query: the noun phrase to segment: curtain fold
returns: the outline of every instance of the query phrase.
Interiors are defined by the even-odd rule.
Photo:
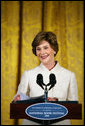
[[[6,1],[1,1],[1,124],[4,125],[9,125],[14,124],[14,120],[10,119],[10,104],[16,92],[17,84],[18,65],[18,57],[19,51],[18,53],[19,47],[19,2],[13,2],[15,1],[10,2]]]
[[[79,101],[82,105],[82,120],[71,120],[72,124],[75,125],[83,125],[84,123],[84,70],[84,30],[84,21],[83,23],[84,17],[84,11],[83,13],[84,6],[84,2],[82,1],[21,1],[23,2],[15,1],[1,1],[1,121],[2,125],[15,125],[15,123],[19,125],[20,125],[22,121],[21,119],[16,121],[14,119],[10,119],[10,104],[13,98],[16,93],[18,85],[19,85],[22,74],[25,70],[27,70],[31,69],[35,67],[40,63],[36,56],[33,55],[32,50],[31,44],[36,34],[41,31],[51,31],[55,33],[56,34],[59,46],[59,50],[58,54],[55,58],[55,60],[58,60],[62,66],[74,72],[75,72],[76,77],[78,85]]]

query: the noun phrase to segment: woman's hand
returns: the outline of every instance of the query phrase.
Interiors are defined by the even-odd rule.
[[[59,99],[55,98],[48,97],[48,101],[59,101],[57,100]]]
[[[21,100],[20,95],[18,94],[13,101],[15,102]]]

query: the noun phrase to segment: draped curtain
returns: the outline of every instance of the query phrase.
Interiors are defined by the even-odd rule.
[[[22,74],[25,70],[27,70],[31,69],[35,67],[40,63],[36,56],[33,55],[32,50],[31,44],[33,39],[38,32],[43,30],[44,31],[51,31],[55,33],[56,34],[59,46],[59,50],[58,54],[55,58],[55,60],[58,60],[62,66],[74,72],[75,72],[76,77],[78,85],[78,89],[79,101],[82,105],[82,120],[71,120],[72,124],[75,125],[83,125],[84,123],[84,34],[83,30],[84,26],[84,15],[83,17],[84,2],[82,1],[25,1],[21,2],[17,1],[1,1],[1,124],[4,125],[10,125],[21,124],[22,120],[20,119],[18,120],[10,119],[10,102],[11,104],[13,98],[16,93],[18,85],[19,85]]]

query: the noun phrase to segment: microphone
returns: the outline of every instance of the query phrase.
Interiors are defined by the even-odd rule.
[[[54,87],[56,83],[56,76],[53,73],[50,74],[49,79],[50,82],[46,85],[43,83],[43,77],[42,74],[39,74],[37,75],[37,80],[36,81],[37,84],[43,89],[45,88],[43,86],[50,86],[49,90]],[[50,85],[51,85],[51,86]]]
[[[48,86],[51,85],[49,89],[49,90],[55,86],[56,82],[56,78],[54,74],[52,72],[49,77],[50,81],[48,85]]]
[[[43,85],[45,85],[43,82],[43,78],[42,74],[38,74],[37,77],[36,83],[43,89],[44,89]]]
[[[50,86],[49,90],[54,87],[56,83],[56,78],[54,74],[51,73],[49,77],[50,82],[46,85],[43,83],[43,77],[42,74],[39,74],[37,75],[37,79],[36,82],[41,88],[44,89],[44,98],[45,98],[45,102],[47,102],[47,98],[48,98],[48,89],[47,89],[47,86]],[[43,86],[45,86],[45,88]],[[51,85],[51,86],[50,85]]]
[[[43,78],[42,74],[38,74],[37,77],[36,83],[43,89],[44,89],[44,94],[45,102],[47,102],[48,92],[47,87],[43,82]],[[45,90],[43,86],[43,84],[45,86]]]

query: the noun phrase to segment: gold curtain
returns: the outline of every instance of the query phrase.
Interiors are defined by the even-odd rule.
[[[17,90],[17,87],[20,81],[23,72],[39,65],[39,60],[32,53],[32,51],[31,44],[34,37],[38,32],[42,30],[47,31],[52,31],[57,35],[57,39],[59,44],[59,50],[58,55],[54,58],[59,61],[61,65],[70,70],[74,72],[75,72],[78,85],[78,89],[79,101],[82,105],[82,120],[71,120],[72,124],[75,125],[83,125],[84,123],[84,38],[83,34],[84,34],[83,30],[84,26],[83,17],[84,2],[82,1],[25,1],[21,2],[17,1],[1,1],[1,124],[4,125],[10,125],[21,124],[22,120],[18,120],[10,119],[10,104]]]

